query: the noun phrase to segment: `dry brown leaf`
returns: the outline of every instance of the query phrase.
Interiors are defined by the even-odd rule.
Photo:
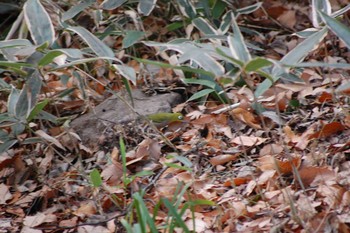
[[[7,185],[0,183],[0,204],[6,204],[7,201],[11,199],[12,199],[12,194],[11,194]]]
[[[73,214],[79,217],[84,218],[86,216],[90,216],[96,214],[97,212],[95,205],[92,201],[87,201],[89,202],[82,203],[79,208],[75,211],[74,210]]]
[[[248,183],[251,179],[250,177],[239,177],[235,178],[226,180],[223,184],[224,187],[237,186]]]
[[[299,176],[305,187],[307,187],[314,182],[314,180],[323,180],[323,181],[330,180],[335,178],[335,173],[330,168],[326,167],[308,167],[304,166],[299,169],[297,174],[295,175],[298,176]],[[300,179],[295,179],[298,180]]]
[[[331,123],[324,125],[321,130],[312,134],[308,137],[309,140],[317,138],[325,138],[337,133],[338,133],[344,130],[345,128],[341,123],[337,122],[331,122]]]
[[[123,175],[123,167],[120,163],[114,162],[114,163],[109,165],[105,168],[103,170],[101,173],[101,176],[106,183],[111,186],[114,186],[120,184],[121,180],[121,178]]]
[[[333,97],[334,96],[330,93],[326,92],[322,92],[321,96],[318,97],[318,101],[322,103],[332,101]]]
[[[52,223],[57,221],[57,216],[53,214],[49,214],[40,212],[32,216],[26,216],[23,221],[24,225],[30,227],[35,227],[40,225],[44,223]]]
[[[282,161],[273,157],[273,156],[268,155],[260,158],[259,159],[259,166],[260,170],[264,171],[271,170],[275,170],[279,172],[284,175],[289,174],[293,172],[293,168],[294,166],[297,170],[298,169],[301,163],[301,158],[299,157],[295,157],[291,158],[291,160]]]
[[[214,166],[224,164],[230,161],[232,161],[236,159],[239,155],[237,154],[222,154],[224,155],[219,155],[214,157],[210,159],[210,163]]]
[[[49,135],[42,130],[39,130],[35,131],[35,134],[44,139],[44,140],[49,142],[52,143],[58,147],[63,150],[66,150],[59,141],[55,138]]]
[[[231,114],[234,118],[239,120],[250,126],[255,129],[261,129],[261,127],[257,122],[253,114],[245,109],[241,108],[236,108],[231,111]]]
[[[59,224],[60,227],[75,227],[73,226],[77,225],[78,221],[78,217],[75,216],[75,217],[65,220],[60,221]]]
[[[259,145],[263,143],[267,140],[269,139],[265,138],[258,137],[250,136],[252,137],[246,136],[238,136],[230,141],[230,143],[237,144],[237,145],[250,146],[254,146]]]
[[[265,145],[260,151],[259,154],[260,156],[271,155],[275,155],[281,153],[283,151],[283,147],[281,145],[277,144],[267,144],[269,145]]]

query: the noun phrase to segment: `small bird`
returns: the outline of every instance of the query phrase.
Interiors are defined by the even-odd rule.
[[[166,126],[173,122],[181,122],[184,120],[184,116],[180,113],[171,113],[161,112],[159,113],[147,115],[145,116],[151,121],[152,121],[157,128],[161,128]]]

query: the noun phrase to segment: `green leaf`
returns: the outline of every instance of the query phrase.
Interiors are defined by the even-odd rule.
[[[284,56],[280,61],[283,64],[288,64],[292,67],[298,65],[302,59],[304,59],[307,54],[317,48],[319,44],[327,34],[327,28],[325,27],[319,31],[313,34],[299,44],[293,49]],[[265,79],[257,88],[254,94],[257,97],[261,96],[264,92],[270,88],[276,81],[280,79],[282,75],[289,71],[289,69],[281,66],[276,65],[272,70],[272,74],[271,75],[272,79]]]
[[[258,3],[253,4],[246,7],[245,7],[238,9],[237,8],[237,13],[240,14],[249,14],[255,11],[261,7],[262,6],[262,2],[258,2]]]
[[[246,72],[253,72],[258,70],[264,67],[271,66],[273,63],[267,59],[259,57],[258,57],[251,60],[246,64],[245,69]]]
[[[36,104],[34,108],[32,110],[27,118],[27,122],[29,122],[33,120],[44,108],[49,102],[49,99],[46,99]]]
[[[86,42],[91,49],[91,50],[95,52],[95,54],[101,57],[109,57],[113,58],[114,57],[114,53],[105,43],[100,40],[94,35],[84,28],[82,27],[68,27],[67,29],[76,33]]]
[[[209,80],[197,79],[184,79],[184,82],[187,84],[195,84],[202,85],[208,87],[212,89],[215,89],[216,83]]]
[[[131,226],[125,219],[121,219],[120,222],[123,226],[127,232],[128,233],[134,233],[135,231],[134,232]]]
[[[124,38],[123,39],[122,44],[122,48],[127,48],[133,45],[139,41],[145,34],[144,32],[140,31],[132,30],[128,30],[130,31],[126,31],[126,34]]]
[[[182,219],[181,215],[179,215],[175,209],[169,201],[168,199],[164,198],[162,200],[164,204],[169,211],[170,214],[174,217],[174,221],[179,225],[184,232],[189,233],[190,233],[189,229],[188,228]]]
[[[219,27],[220,30],[222,35],[225,35],[229,29],[232,24],[232,23],[234,16],[233,12],[231,11],[229,11],[222,17],[220,26]]]
[[[96,168],[94,169],[90,172],[90,180],[93,186],[96,187],[96,188],[101,186],[103,182],[99,171]]]
[[[191,19],[195,18],[197,14],[196,9],[192,2],[187,0],[178,0],[177,3],[179,7],[182,14]]]
[[[134,69],[126,65],[117,65],[113,64],[113,68],[114,66],[118,71],[120,75],[121,75],[130,81],[135,85],[136,85],[136,74]]]
[[[187,102],[197,99],[201,98],[208,95],[209,94],[215,91],[216,90],[210,89],[206,89],[202,90],[192,95],[186,102]]]
[[[61,51],[54,50],[52,51],[48,52],[50,53],[45,54],[43,58],[42,57],[38,63],[38,66],[44,66],[49,64],[57,57],[63,54]]]
[[[36,45],[40,45],[47,42],[51,45],[55,38],[55,34],[53,25],[49,16],[45,9],[41,4],[39,0],[27,0],[23,7],[24,13],[24,17],[26,22],[32,38]]]
[[[173,31],[177,29],[181,28],[185,25],[181,22],[173,22],[175,23],[168,24],[166,27],[168,31]]]
[[[3,153],[7,152],[10,148],[18,142],[19,141],[15,139],[13,140],[4,141],[1,145],[0,143],[0,156]]]
[[[142,229],[144,230],[141,232],[146,232],[146,224],[149,227],[151,232],[154,233],[158,233],[158,231],[152,218],[150,215],[149,211],[146,206],[142,198],[139,193],[135,193],[133,196],[134,200],[136,201],[135,206],[137,210],[138,214],[138,219]]]
[[[201,17],[199,17],[192,20],[193,25],[203,33],[203,34],[208,35],[214,34],[217,35],[218,33],[216,29],[206,20]]]
[[[168,156],[167,154],[167,158],[174,158],[176,159],[187,167],[192,167],[193,165],[192,163],[188,158],[174,154],[169,154]]]
[[[4,48],[19,47],[23,47],[32,46],[32,44],[29,40],[25,39],[10,39],[12,40],[8,40],[0,41],[0,48]]]
[[[214,19],[219,19],[219,18],[225,11],[225,9],[227,5],[224,1],[220,0],[216,0],[214,5],[212,9],[212,15]]]
[[[74,6],[73,6],[67,11],[62,14],[62,16],[61,20],[64,21],[71,19],[84,10],[92,5],[97,1],[94,0],[85,0]]]
[[[171,168],[179,169],[181,170],[188,171],[192,171],[192,169],[188,167],[179,165],[174,163],[164,163],[165,165]]]
[[[143,15],[148,16],[152,11],[156,5],[157,0],[141,0],[140,2],[139,0],[138,8],[138,12],[142,13]]]
[[[233,35],[229,35],[227,39],[232,56],[234,58],[241,61],[246,62],[247,62],[251,60],[251,56],[246,45],[244,41],[243,35],[242,35],[235,19],[234,17],[232,21],[233,23]]]
[[[329,29],[330,29],[344,42],[348,49],[350,49],[350,31],[349,27],[341,23],[337,20],[327,15],[322,12],[319,12],[319,13]]]
[[[28,63],[18,62],[2,61],[0,61],[0,66],[14,68],[19,69],[23,67],[33,67],[34,65]]]
[[[120,6],[126,2],[128,1],[126,0],[106,0],[102,2],[100,6],[104,9],[107,10],[112,10]]]

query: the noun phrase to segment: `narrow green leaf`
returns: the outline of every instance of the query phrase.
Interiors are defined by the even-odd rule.
[[[327,28],[325,27],[317,32],[313,34],[298,45],[292,50],[285,55],[280,61],[283,65],[284,63],[292,65],[290,67],[297,66],[299,62],[307,56],[307,54],[317,48],[319,44],[327,34]],[[271,79],[265,79],[257,88],[254,94],[257,98],[261,95],[273,85],[276,81],[280,79],[282,75],[289,71],[289,68],[284,67],[276,65],[272,70]]]
[[[100,6],[104,9],[107,10],[112,10],[120,6],[126,2],[128,1],[126,0],[106,0],[102,2]]]
[[[262,6],[262,2],[258,2],[258,3],[253,4],[246,7],[245,7],[238,9],[237,8],[237,13],[240,14],[249,14],[255,11],[261,7]]]
[[[220,15],[221,17],[224,12],[225,12],[227,4],[223,1],[221,0],[217,0],[217,2],[216,0],[212,9],[212,15],[214,19],[219,19]]]
[[[94,35],[83,27],[68,27],[67,29],[72,31],[78,34],[88,45],[95,53],[97,55],[101,57],[109,57],[113,58],[114,57],[114,53],[105,43],[100,40]]]
[[[349,27],[339,22],[338,20],[334,19],[326,14],[322,12],[319,12],[323,20],[330,29],[344,42],[348,49],[350,49],[350,31]]]
[[[203,34],[208,35],[209,35],[213,34],[218,35],[218,33],[216,29],[206,20],[201,17],[200,17],[193,19],[192,22],[195,27],[200,30]]]
[[[38,66],[44,66],[49,64],[52,63],[53,60],[57,57],[63,54],[61,51],[54,50],[52,51],[51,51],[44,55],[44,57],[40,59],[39,63],[38,61]]]
[[[195,18],[197,14],[196,9],[192,2],[187,0],[178,0],[177,3],[179,7],[182,14],[191,19]]]
[[[139,1],[138,8],[138,12],[146,16],[148,16],[152,11],[156,5],[157,0],[141,0],[143,1]]]
[[[142,221],[139,222],[143,225],[144,225],[142,229],[146,229],[145,225],[146,226],[147,224],[152,233],[158,233],[158,231],[155,225],[155,223],[150,215],[149,211],[146,206],[142,198],[139,193],[135,193],[133,196],[135,200],[137,200],[138,207],[137,205],[137,207],[139,210],[140,211],[139,218],[142,218]],[[143,231],[141,232],[145,232],[147,231]]]
[[[249,52],[245,42],[244,41],[243,35],[242,35],[235,19],[234,17],[232,21],[233,23],[233,35],[229,35],[227,39],[231,53],[232,53],[233,58],[245,62],[249,62],[247,61],[251,60],[251,56]]]
[[[7,106],[8,112],[9,114],[15,116],[16,113],[15,112],[16,107],[18,99],[19,99],[20,92],[21,91],[17,89],[13,87],[12,86],[11,92],[8,98]]]
[[[94,169],[90,172],[90,180],[93,186],[96,187],[96,188],[101,186],[103,182],[99,171],[96,168]]]
[[[122,44],[122,48],[127,48],[135,44],[136,43],[141,39],[142,39],[145,34],[144,32],[140,31],[133,30],[129,30],[125,32],[127,33],[123,39]]]
[[[173,168],[186,171],[192,171],[192,169],[188,167],[179,165],[174,163],[164,163],[165,165],[171,168]]]
[[[0,156],[3,153],[7,152],[10,148],[18,142],[18,140],[14,139],[15,140],[10,140],[6,141],[1,144],[0,145]]]
[[[27,118],[27,122],[29,122],[33,120],[44,108],[49,102],[49,99],[46,99],[36,104],[34,108],[32,110]]]
[[[62,21],[65,21],[71,19],[84,10],[92,5],[97,1],[93,0],[85,0],[74,6],[73,6],[67,11],[62,14]]]
[[[271,66],[273,63],[267,59],[259,57],[257,57],[248,62],[245,67],[245,71],[248,72],[253,72],[258,70],[264,67]]]
[[[39,0],[27,0],[23,7],[24,13],[24,17],[26,22],[32,38],[36,45],[40,45],[47,42],[51,45],[55,38],[55,34],[53,25],[49,16],[45,9],[41,4]]]
[[[187,102],[201,98],[208,95],[209,94],[215,91],[212,89],[205,89],[203,90],[202,90],[192,95],[186,102]]]
[[[167,154],[167,158],[174,158],[176,159],[187,167],[192,167],[193,165],[192,163],[188,158],[174,154],[169,154],[168,156]]]
[[[120,222],[124,227],[127,232],[128,233],[134,233],[134,232],[131,226],[125,219],[121,219]]]
[[[34,65],[28,63],[18,62],[1,61],[0,61],[0,66],[6,67],[15,68],[19,69],[23,67],[33,67]]]
[[[212,89],[215,89],[216,85],[216,83],[209,80],[197,79],[184,79],[184,82],[187,84],[195,84],[202,85],[208,87]]]
[[[6,48],[17,47],[21,47],[32,46],[32,44],[29,40],[25,39],[10,39],[12,40],[8,40],[0,41],[0,48]]]
[[[136,85],[136,74],[134,69],[126,65],[117,65],[113,64],[113,65],[118,71],[120,75],[121,75],[130,81],[135,85]]]
[[[189,233],[190,233],[189,229],[188,228],[184,222],[181,217],[177,212],[169,201],[168,199],[164,198],[162,200],[164,204],[169,211],[169,212],[175,219],[174,221],[179,225],[184,232]]]

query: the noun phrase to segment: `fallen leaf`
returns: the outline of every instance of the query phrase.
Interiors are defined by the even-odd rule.
[[[255,129],[261,129],[261,127],[257,122],[253,114],[245,109],[238,107],[240,108],[233,109],[231,112],[231,114],[234,118],[239,120],[250,126]]]
[[[26,216],[23,221],[24,225],[30,227],[35,227],[40,225],[44,223],[50,223],[58,221],[56,215],[52,214],[45,214],[41,212],[40,212],[33,216]]]
[[[322,181],[333,179],[335,178],[335,174],[334,171],[333,171],[327,167],[310,167],[304,166],[300,168],[295,176],[299,176],[305,187],[309,187],[314,181]],[[299,180],[297,177],[296,180]]]
[[[275,170],[279,172],[284,175],[289,174],[293,172],[293,168],[294,166],[297,170],[298,169],[301,163],[301,158],[299,157],[294,157],[289,160],[283,161],[280,160],[273,157],[273,156],[268,155],[260,158],[259,159],[259,169],[263,171],[271,170]]]
[[[214,157],[210,159],[210,163],[214,166],[224,164],[230,161],[232,161],[236,159],[239,155],[237,154],[222,154],[224,155],[219,155]]]
[[[316,132],[312,134],[308,137],[309,140],[317,138],[325,138],[342,131],[345,129],[345,126],[338,122],[331,122],[331,123],[324,125],[321,130]]]
[[[238,145],[249,146],[259,145],[263,143],[267,140],[269,139],[265,138],[258,137],[250,136],[252,137],[246,136],[239,136],[235,138],[233,138],[230,142]]]
[[[12,194],[11,194],[7,185],[1,183],[0,186],[0,204],[6,204],[6,202],[12,198]]]
[[[248,183],[251,179],[252,178],[246,177],[239,177],[235,178],[226,180],[223,184],[224,187],[237,186]]]

